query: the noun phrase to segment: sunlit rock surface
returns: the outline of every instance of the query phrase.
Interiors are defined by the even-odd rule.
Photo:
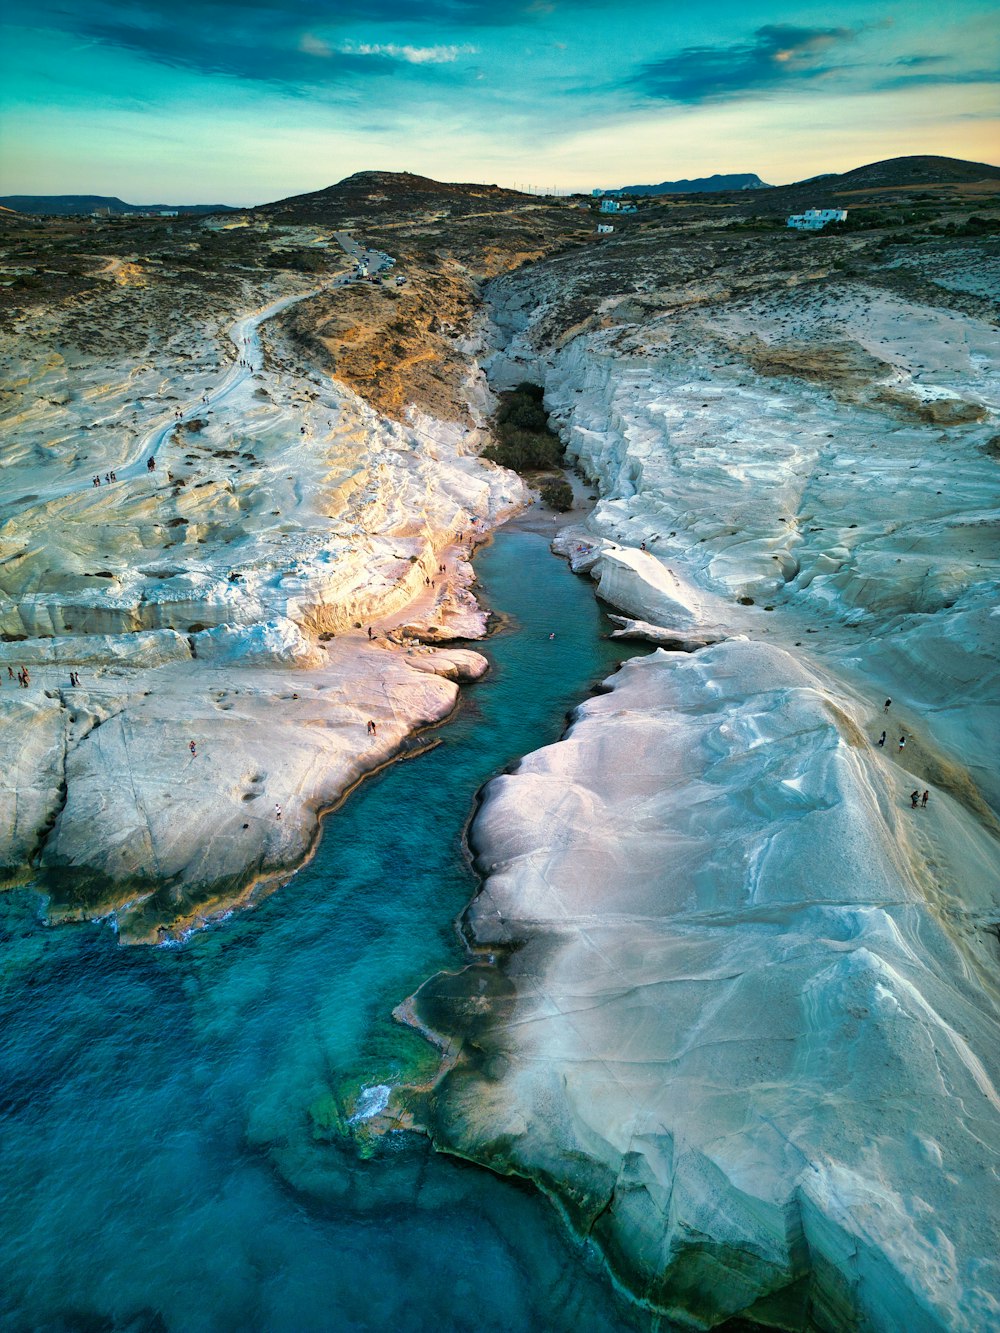
[[[440,1040],[447,1056],[425,1118],[440,1146],[540,1182],[632,1291],[685,1326],[711,1328],[737,1315],[783,1329],[964,1330],[1000,1325],[1000,1136],[997,924],[1000,919],[998,542],[1000,368],[993,317],[927,282],[911,299],[884,279],[847,281],[796,255],[787,272],[727,272],[720,240],[711,282],[670,282],[676,252],[641,251],[646,264],[568,258],[494,284],[498,384],[538,377],[573,461],[597,492],[593,516],[562,533],[554,547],[619,612],[622,632],[670,647],[629,665],[577,713],[568,736],[489,785],[469,836],[485,881],[465,924],[476,961],[464,972],[430,981],[412,1002],[417,1022]],[[949,275],[979,273],[977,252],[956,250]]]
[[[909,811],[901,777],[863,739],[863,711],[777,648],[736,640],[690,656],[660,653],[624,666],[608,693],[582,705],[566,738],[490,784],[471,838],[485,885],[467,913],[472,945],[504,963],[429,982],[416,999],[421,1020],[455,1040],[457,1065],[438,1088],[432,1122],[439,1143],[502,1169],[519,1170],[552,1191],[633,1290],[678,1318],[706,1327],[740,1312],[783,1327],[842,1327],[982,1329],[1000,1317],[996,1192],[1000,1170],[1000,1102],[996,1090],[1000,1016],[989,979],[995,952],[966,938],[966,922],[995,908],[992,846],[960,804],[940,795],[931,810]]]
[[[470,553],[491,527],[525,503],[519,479],[477,458],[481,436],[470,426],[416,414],[405,423],[386,419],[342,386],[311,368],[269,318],[309,293],[273,287],[243,294],[250,314],[212,310],[202,323],[180,323],[165,346],[152,337],[134,363],[54,350],[62,332],[58,313],[0,337],[8,405],[0,512],[0,855],[9,878],[40,876],[51,894],[51,917],[110,915],[124,939],[149,941],[186,930],[266,887],[300,863],[314,841],[320,814],[371,768],[388,761],[414,730],[447,716],[457,700],[457,683],[483,674],[486,659],[468,651],[437,654],[420,643],[483,636],[488,613],[474,602]],[[470,395],[481,411],[485,392],[470,367]],[[22,668],[30,673],[27,691],[15,679]],[[145,312],[154,327],[164,310]]]

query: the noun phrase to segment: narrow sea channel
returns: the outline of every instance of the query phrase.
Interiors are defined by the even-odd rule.
[[[393,1022],[390,1011],[435,970],[461,965],[453,922],[476,888],[462,853],[462,832],[480,784],[523,754],[559,737],[567,711],[637,646],[612,644],[589,583],[573,577],[540,535],[518,528],[505,531],[476,559],[482,599],[507,621],[485,646],[494,666],[486,680],[465,690],[459,715],[439,731],[440,746],[371,779],[329,818],[315,859],[268,900],[173,949],[120,949],[106,925],[44,928],[38,898],[26,890],[0,896],[0,1174],[4,1197],[0,1247],[0,1327],[21,1333],[330,1331],[598,1333],[647,1327],[563,1232],[550,1205],[522,1184],[437,1155],[414,1133],[360,1143],[339,1128],[361,1089],[429,1074],[436,1055],[418,1036]]]

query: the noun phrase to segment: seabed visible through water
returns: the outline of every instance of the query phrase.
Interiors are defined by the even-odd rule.
[[[439,731],[442,744],[367,781],[328,819],[316,857],[272,897],[172,949],[119,948],[107,924],[45,928],[39,896],[23,889],[0,897],[3,966],[0,981],[0,1170],[4,1183],[4,1226],[0,1232],[0,1327],[20,1333],[128,1333],[279,1330],[512,1331],[584,1333],[647,1328],[646,1317],[615,1294],[596,1261],[564,1232],[551,1205],[528,1186],[434,1153],[421,1136],[401,1132],[361,1145],[344,1123],[353,1110],[379,1101],[378,1086],[427,1078],[437,1065],[434,1048],[390,1018],[392,1009],[433,973],[463,961],[453,922],[476,889],[461,840],[478,789],[491,775],[561,734],[567,711],[637,646],[612,643],[591,586],[549,553],[545,536],[514,526],[477,556],[482,601],[505,618],[505,628],[485,645],[494,668],[483,682],[464,689],[459,713]]]

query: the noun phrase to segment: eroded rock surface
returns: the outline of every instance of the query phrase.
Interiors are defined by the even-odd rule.
[[[0,800],[3,864],[10,879],[43,878],[53,918],[111,915],[124,940],[149,942],[187,930],[271,885],[301,862],[315,839],[319,815],[366,773],[397,754],[413,731],[448,716],[460,682],[483,674],[486,660],[471,651],[437,651],[425,645],[483,636],[487,614],[472,597],[470,553],[491,527],[525,502],[519,479],[477,459],[480,437],[469,425],[414,413],[393,422],[309,365],[272,318],[312,297],[305,281],[242,282],[202,325],[175,325],[186,311],[118,264],[107,281],[131,283],[133,325],[113,299],[95,296],[108,321],[107,359],[79,347],[78,309],[56,304],[2,334],[9,414],[0,523],[0,749],[5,754]],[[485,399],[470,362],[469,398]]]
[[[688,1327],[710,1328],[738,1315],[783,1329],[980,1330],[1000,1321],[997,923],[1000,919],[998,734],[998,473],[990,448],[1000,413],[1000,366],[992,314],[979,297],[983,255],[974,247],[940,247],[919,284],[894,274],[884,248],[867,276],[857,248],[849,279],[838,242],[760,246],[709,232],[670,248],[632,237],[598,257],[557,259],[494,284],[498,384],[538,377],[573,460],[597,492],[595,512],[554,545],[623,617],[623,631],[679,649],[630,664],[578,712],[566,738],[490,784],[470,836],[485,884],[466,915],[473,965],[428,983],[412,1002],[417,1021],[443,1043],[447,1060],[424,1117],[442,1147],[540,1182],[635,1294]]]
[[[995,905],[991,843],[961,806],[943,795],[911,821],[890,762],[863,742],[864,711],[778,648],[735,640],[687,657],[660,652],[625,665],[605,694],[581,706],[566,738],[490,784],[471,837],[485,885],[467,913],[473,947],[503,960],[501,982],[487,966],[428,983],[415,1002],[423,1023],[456,1039],[456,1065],[438,1088],[431,1122],[438,1143],[497,1167],[527,1174],[557,1196],[578,1228],[596,1239],[629,1288],[675,1317],[705,1327],[738,1313],[787,1328],[852,1326],[980,1329],[999,1316],[996,1213],[985,1200],[1000,1169],[999,1008],[982,983],[993,967],[995,940],[968,936],[968,916],[986,918]]]

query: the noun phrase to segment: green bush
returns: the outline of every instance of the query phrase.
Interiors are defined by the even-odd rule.
[[[497,426],[509,425],[529,431],[541,431],[547,428],[548,416],[541,404],[518,397],[501,405],[496,417]]]
[[[550,433],[540,434],[512,429],[496,442],[483,450],[484,457],[519,472],[547,469],[558,466],[561,462],[562,448],[560,441]]]
[[[548,415],[542,404],[544,392],[543,387],[524,381],[515,389],[501,394],[499,407],[493,422],[494,443],[482,451],[484,457],[519,472],[559,467],[564,449],[559,439],[548,427]]]
[[[567,512],[573,508],[573,495],[572,488],[568,482],[562,479],[547,481],[541,488],[540,493],[543,503],[549,507],[559,512]]]

